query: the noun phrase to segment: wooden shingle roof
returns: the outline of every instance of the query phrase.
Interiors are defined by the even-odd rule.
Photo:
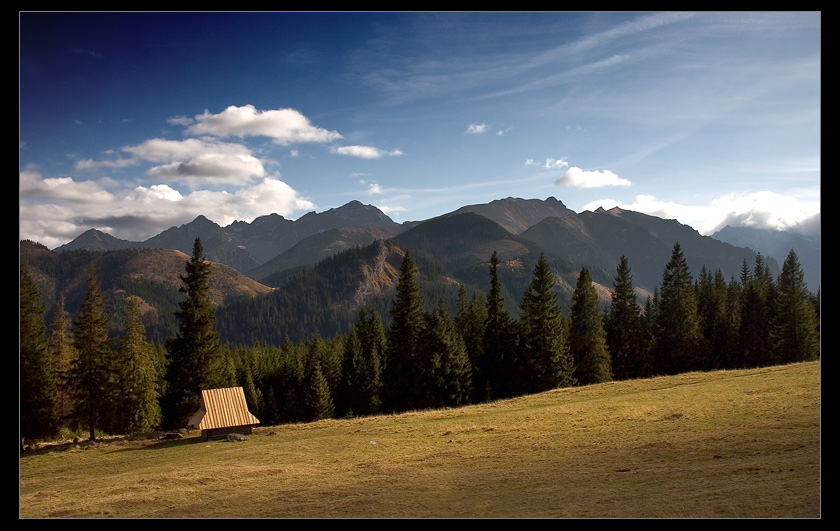
[[[249,412],[242,387],[201,390],[201,404],[198,410],[189,421],[189,426],[203,430],[241,426],[255,425],[259,424],[259,420]]]

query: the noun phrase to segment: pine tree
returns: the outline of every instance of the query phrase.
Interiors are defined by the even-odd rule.
[[[776,348],[776,358],[784,363],[817,360],[820,352],[817,321],[812,302],[804,280],[804,274],[795,251],[791,250],[784,261],[779,278],[776,292],[777,302],[776,306],[777,310],[773,324],[773,338]]]
[[[699,368],[698,358],[702,339],[694,284],[680,246],[676,242],[671,257],[664,270],[660,294],[658,318],[656,330],[656,344],[655,361],[661,374],[675,374]]]
[[[470,395],[471,379],[471,371],[469,360],[463,340],[457,332],[446,307],[445,302],[442,298],[436,310],[426,314],[426,324],[422,335],[420,363],[421,367],[420,372],[429,375],[423,380],[428,380],[420,407],[454,407],[466,403]]]
[[[563,316],[557,301],[554,275],[545,257],[541,254],[534,269],[533,277],[523,296],[519,321],[520,357],[523,371],[523,392],[534,393],[558,387],[570,386],[574,384],[574,362],[567,349]]]
[[[313,421],[335,417],[335,406],[328,379],[323,369],[327,356],[327,346],[317,332],[308,344],[308,349],[304,383],[306,420]]]
[[[40,294],[27,269],[20,265],[20,367],[20,423],[21,451],[27,442],[55,435],[58,431],[59,423],[57,400],[57,386],[53,371],[55,364],[46,337],[46,327],[43,316],[44,308],[39,304]]]
[[[730,355],[726,350],[729,346],[730,335],[729,330],[730,322],[728,302],[728,287],[721,270],[717,268],[714,277],[705,266],[701,270],[696,289],[698,304],[698,313],[703,338],[701,360],[703,364],[697,367],[704,370],[720,369],[725,368]]]
[[[131,296],[127,301],[127,308],[125,317],[123,334],[119,339],[117,349],[119,373],[120,404],[119,415],[119,425],[128,433],[145,433],[160,425],[161,417],[159,402],[158,377],[154,361],[152,346],[145,341],[145,329],[143,325],[137,299]]]
[[[512,396],[518,392],[518,369],[515,356],[517,347],[516,324],[505,307],[501,283],[498,276],[498,268],[501,262],[495,250],[491,256],[489,269],[490,275],[490,290],[487,297],[487,318],[484,337],[484,362],[480,370],[486,376],[483,400],[487,400]]]
[[[419,343],[424,323],[424,302],[420,294],[420,286],[416,278],[418,271],[409,252],[406,250],[400,270],[396,290],[396,296],[391,313],[391,323],[388,329],[387,352],[386,360],[383,370],[383,379],[385,407],[393,411],[403,411],[417,407],[423,390],[421,384],[415,376],[415,365],[419,352]]]
[[[487,318],[487,306],[483,296],[475,293],[468,300],[465,286],[460,285],[456,304],[457,312],[454,322],[457,331],[464,341],[470,363],[472,379],[471,388],[471,402],[476,403],[484,399],[484,393],[487,386],[487,375],[484,371],[484,337]]]
[[[90,263],[88,279],[88,293],[82,302],[74,324],[74,347],[77,354],[70,367],[70,380],[74,385],[74,409],[71,415],[82,426],[87,428],[90,440],[96,440],[96,430],[105,428],[112,419],[117,394],[115,384],[116,377],[114,358],[109,342],[108,334],[109,318],[105,315],[103,298],[96,275],[94,264]]]
[[[186,274],[180,277],[183,283],[179,291],[185,295],[185,299],[180,304],[176,316],[179,323],[179,331],[175,338],[170,339],[166,345],[169,356],[167,375],[168,392],[163,401],[164,421],[169,428],[183,427],[198,408],[201,391],[212,377],[211,370],[213,361],[219,352],[219,334],[214,330],[215,312],[209,298],[209,282],[211,274],[210,266],[205,257],[201,240],[196,237],[192,256],[186,265]]]
[[[56,364],[57,406],[59,418],[61,420],[68,418],[72,409],[73,403],[70,391],[69,373],[72,359],[76,356],[73,350],[73,343],[70,330],[72,323],[69,313],[65,309],[65,299],[63,294],[58,297],[50,326],[50,347],[52,351],[52,357]]]
[[[646,374],[647,359],[642,334],[641,312],[634,290],[630,267],[626,257],[622,256],[617,267],[610,308],[604,323],[606,334],[607,346],[612,360],[613,377],[617,380],[639,378]]]
[[[593,286],[591,277],[587,269],[583,268],[580,273],[572,299],[570,313],[569,349],[573,357],[575,365],[575,375],[578,382],[583,385],[611,381],[612,373],[610,356],[606,343],[606,336],[603,327],[597,294]]]
[[[343,358],[341,392],[339,393],[341,404],[337,409],[338,415],[368,415],[378,412],[381,405],[381,359],[385,352],[386,346],[385,334],[378,314],[363,307],[360,309],[357,322],[345,339]]]
[[[746,270],[742,267],[742,295],[740,331],[741,351],[741,357],[742,361],[739,366],[751,367],[772,365],[777,361],[774,357],[774,350],[771,340],[771,323],[773,319],[773,306],[771,301],[775,289],[773,285],[772,277],[765,267],[762,255],[758,254],[755,261],[754,271],[751,275],[745,265]]]

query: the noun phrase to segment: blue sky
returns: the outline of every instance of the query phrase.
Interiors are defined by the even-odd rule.
[[[136,242],[204,215],[222,226],[275,212],[291,219],[356,201],[377,206],[397,222],[427,219],[463,206],[508,197],[544,199],[552,195],[576,212],[616,206],[681,221],[707,235],[727,224],[819,231],[821,115],[821,16],[820,12],[468,13],[21,13],[20,18],[20,236],[54,248],[93,228]]]

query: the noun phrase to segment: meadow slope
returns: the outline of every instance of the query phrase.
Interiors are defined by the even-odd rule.
[[[27,454],[20,457],[20,518],[120,517],[125,518],[404,518],[459,517],[533,518],[589,517],[817,518],[821,517],[821,401],[819,361],[756,369],[688,374],[564,389],[465,408],[259,428],[244,442],[202,442],[195,431],[180,441],[116,440],[85,448]]]

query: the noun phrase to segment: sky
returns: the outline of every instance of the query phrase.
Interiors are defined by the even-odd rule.
[[[222,226],[275,213],[291,219],[358,201],[378,207],[398,223],[428,219],[470,205],[508,197],[543,199],[554,196],[575,212],[616,207],[677,220],[707,235],[727,225],[794,230],[808,234],[820,230],[821,12],[264,13],[64,13],[20,12],[19,178],[20,236],[55,249],[93,228],[126,240],[141,241],[202,215]]]

